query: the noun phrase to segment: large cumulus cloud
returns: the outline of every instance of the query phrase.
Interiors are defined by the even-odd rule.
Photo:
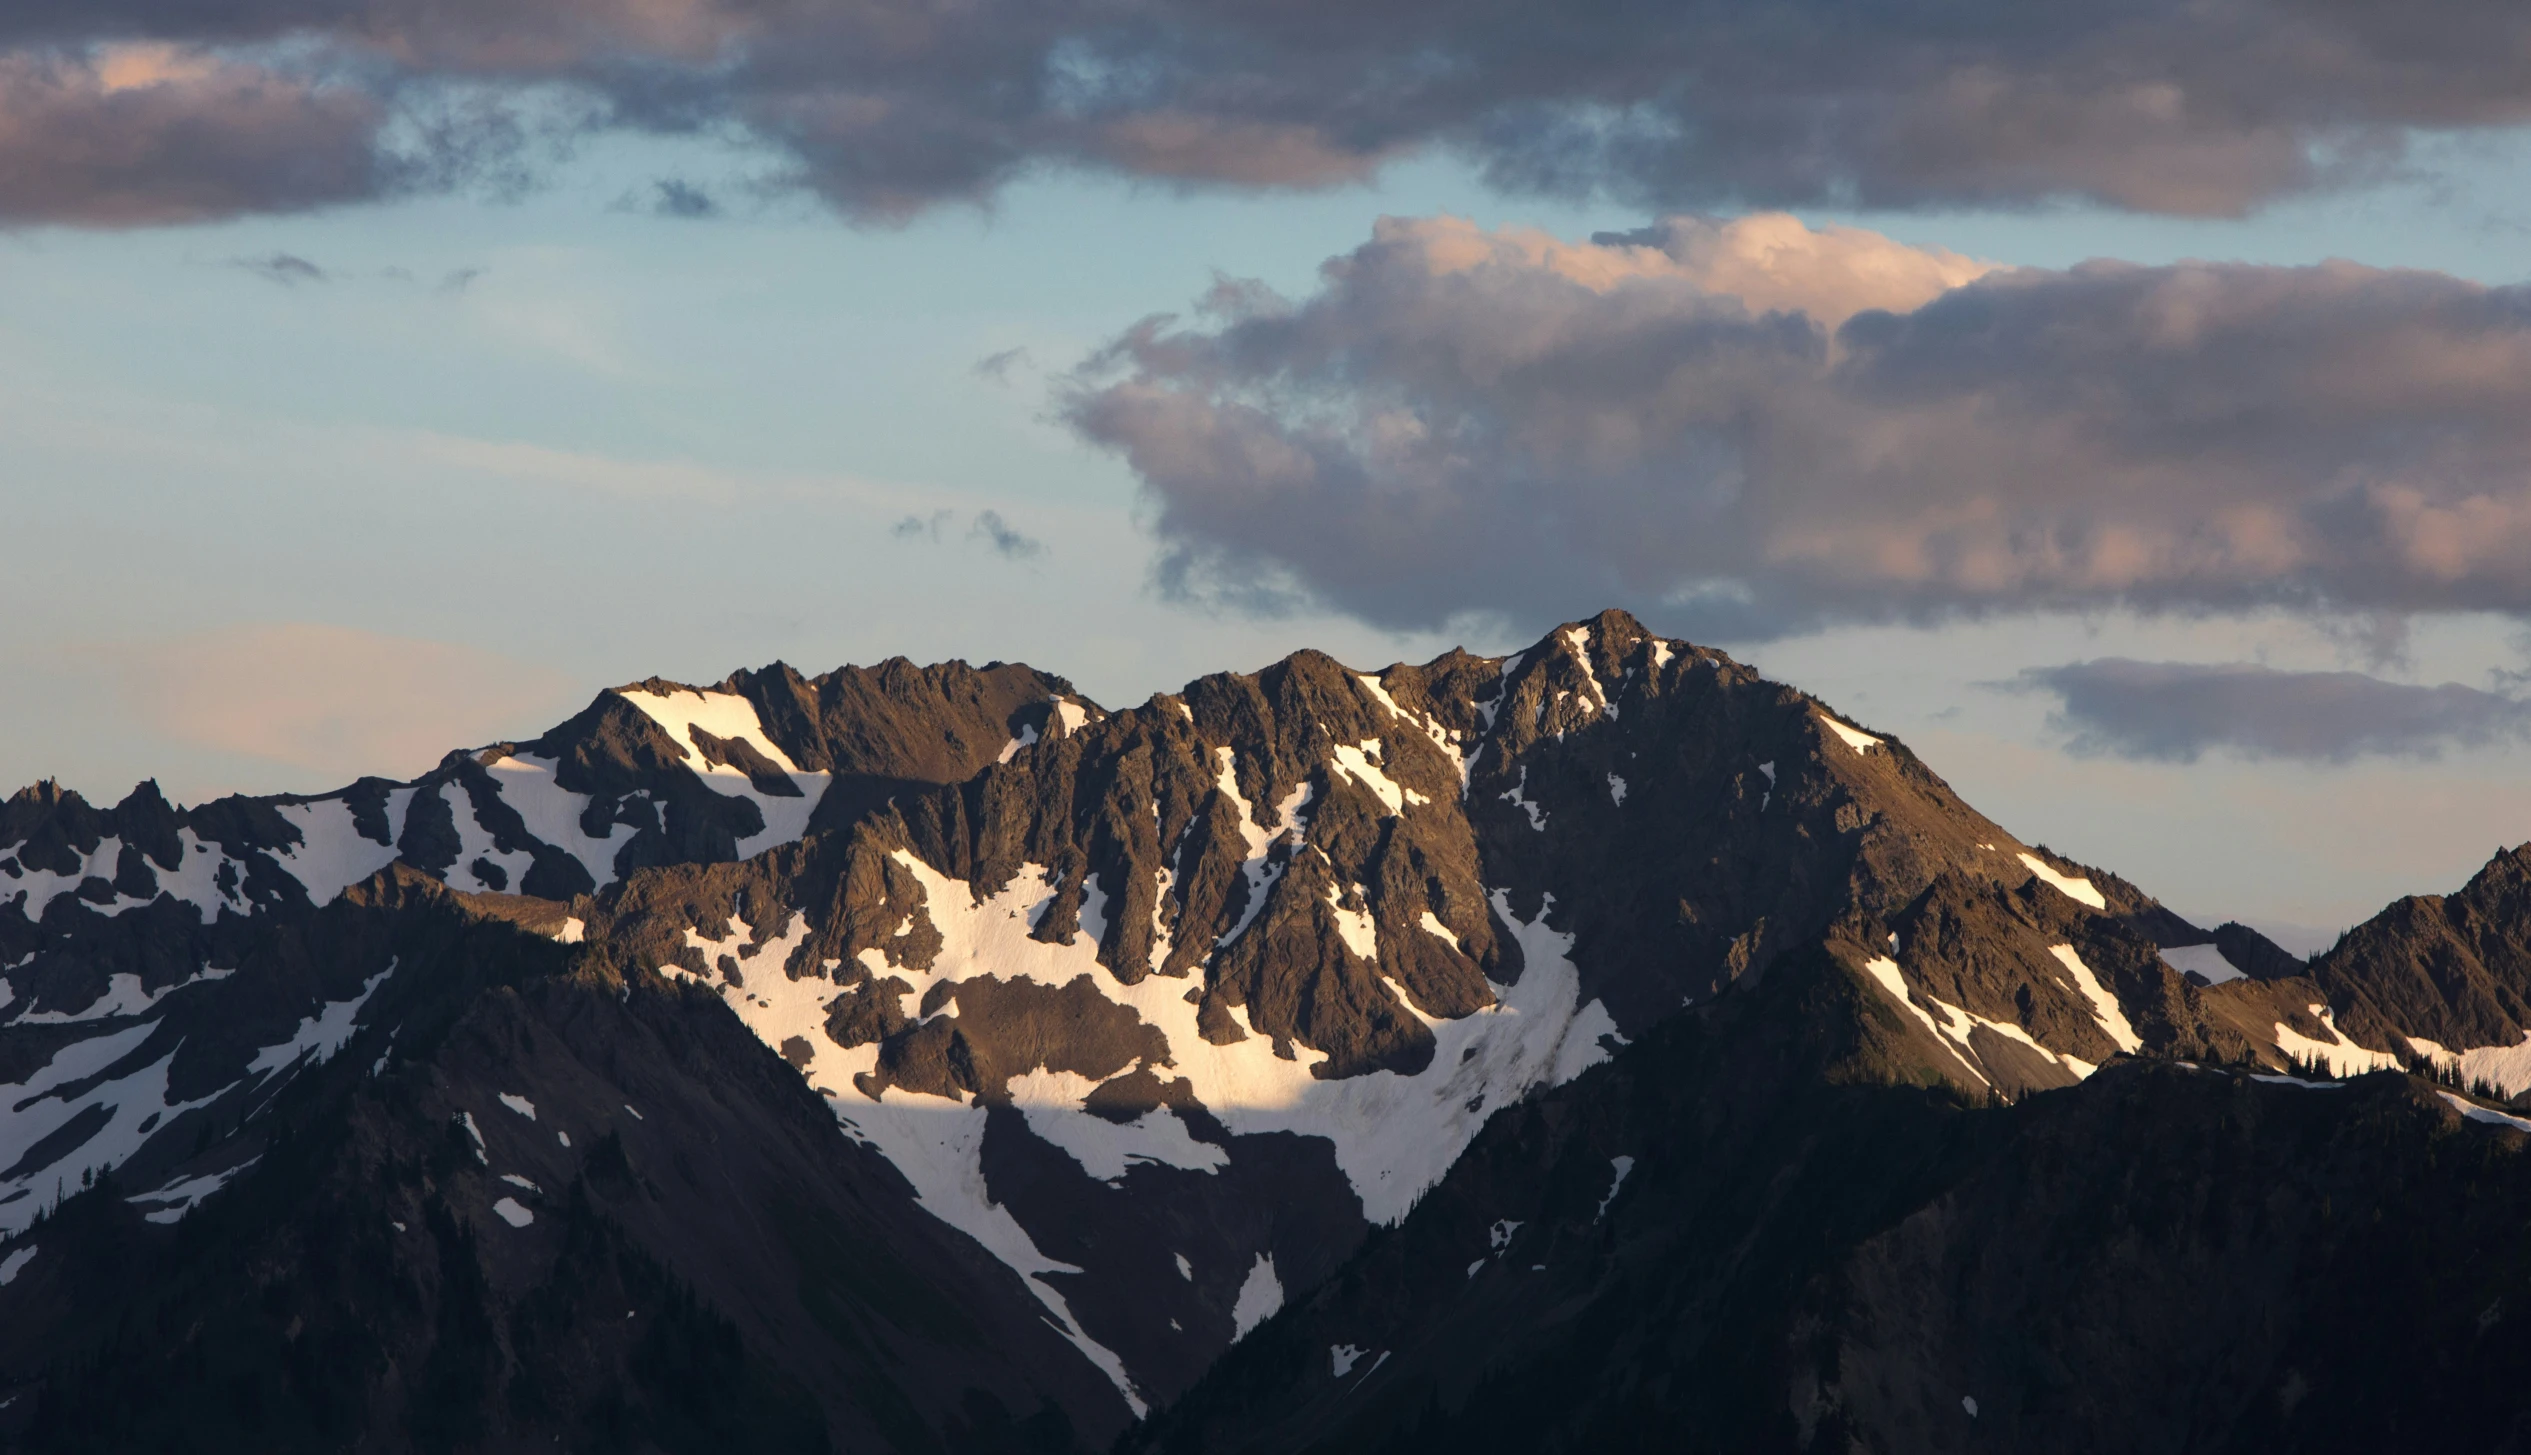
[[[1262,601],[1311,596],[1389,626],[1428,626],[1470,610],[1550,616],[1608,600],[1665,601],[1708,632],[1740,635],[1967,612],[2102,608],[2220,610],[2271,604],[2376,612],[2474,608],[2531,613],[2531,290],[2342,264],[2297,268],[2206,264],[1991,271],[1854,230],[1815,232],[1782,215],[1666,226],[1580,245],[1441,219],[1382,221],[1369,244],[1325,264],[1318,290],[1302,300],[1224,284],[1190,322],[1157,318],[1132,329],[1074,376],[1066,410],[1086,437],[1124,453],[1149,490],[1169,581],[1185,591]]]
[[[27,0],[0,12],[0,46],[32,53],[138,41],[232,49],[278,46],[371,64],[383,97],[422,81],[579,89],[610,124],[673,130],[728,128],[766,145],[796,181],[858,215],[890,215],[987,192],[1036,166],[1071,165],[1198,184],[1299,187],[1346,180],[1417,149],[1452,149],[1508,188],[1608,196],[1652,208],[1849,203],[1883,206],[2082,197],[2153,211],[2216,214],[2395,164],[2412,132],[2517,125],[2531,112],[2531,11],[2487,0],[2108,0],[2073,7],[2014,0],[1683,0],[1574,0],[1557,6],[1496,0],[336,0]]]

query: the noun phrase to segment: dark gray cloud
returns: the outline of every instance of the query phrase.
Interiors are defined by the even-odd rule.
[[[231,265],[283,286],[294,287],[302,283],[327,282],[332,275],[320,266],[293,254],[278,251],[265,255],[229,259]]]
[[[1147,320],[1075,373],[1063,408],[1085,437],[1123,453],[1150,491],[1168,585],[1249,605],[1315,599],[1389,627],[1426,627],[1473,610],[1549,619],[1613,599],[1643,604],[1715,636],[1765,635],[1837,623],[2037,609],[2226,610],[2272,604],[2384,615],[2465,608],[2531,614],[2531,293],[2418,272],[2200,264],[2005,271],[1948,287],[1972,267],[1854,231],[1814,233],[1785,217],[1669,224],[1660,247],[1580,245],[1442,220],[1386,220],[1371,243],[1324,266],[1316,293],[1290,301],[1248,284],[1219,286],[1191,320]]]
[[[893,217],[946,200],[973,199],[1048,163],[1207,186],[1315,186],[1357,178],[1396,156],[1437,148],[1467,156],[1504,188],[1611,198],[1643,206],[1982,204],[2076,197],[2154,211],[2217,214],[2398,165],[2411,131],[2517,125],[2531,115],[2531,11],[2485,0],[2105,0],[2091,5],[2033,5],[2024,0],[1727,0],[1661,5],[1625,0],[1473,6],[1441,0],[841,0],[808,6],[792,0],[292,0],[28,0],[0,14],[0,44],[26,53],[107,42],[245,49],[288,43],[362,77],[373,105],[432,80],[525,91],[556,82],[588,97],[607,124],[667,131],[741,130],[784,156],[796,181],[859,217]],[[288,203],[278,169],[223,194],[232,211]],[[88,222],[98,210],[63,199],[65,217]]]
[[[2227,749],[2252,757],[2344,762],[2366,756],[2436,757],[2442,750],[2531,737],[2531,703],[2453,683],[2431,686],[2402,684],[2355,672],[2291,672],[2253,664],[2190,664],[2106,658],[2023,672],[2016,685],[2057,695],[2062,705],[2051,723],[2071,735],[2073,751],[2150,760],[2194,762],[2209,750]]]

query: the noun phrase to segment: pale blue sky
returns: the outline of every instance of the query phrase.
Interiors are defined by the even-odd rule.
[[[1259,620],[1202,615],[1156,595],[1132,475],[1046,418],[1046,379],[1142,315],[1181,309],[1219,273],[1304,291],[1321,261],[1360,245],[1379,215],[1448,213],[1572,237],[1644,223],[1643,214],[1494,196],[1447,160],[1395,166],[1375,185],[1304,194],[1224,194],[1057,175],[890,230],[854,229],[798,197],[747,200],[748,156],[694,146],[601,141],[518,201],[447,198],[123,233],[40,229],[0,237],[0,509],[11,551],[0,585],[0,666],[17,689],[0,727],[0,778],[56,777],[108,801],[150,774],[180,797],[334,787],[357,771],[416,773],[442,748],[537,732],[605,684],[655,674],[700,681],[781,657],[809,670],[891,656],[1027,659],[1116,704],[1311,644],[1363,665],[1531,639],[1547,621],[1403,638],[1331,616]],[[2478,748],[2434,762],[2137,764],[2066,756],[2039,700],[1990,687],[2021,669],[2097,654],[2331,668],[2367,664],[2330,633],[2287,618],[2150,621],[2115,617],[2008,621],[1939,632],[1875,628],[1744,647],[1744,656],[1910,742],[1977,804],[2026,835],[2134,877],[2190,915],[2335,929],[2397,894],[2451,888],[2499,845],[2531,837],[2531,754]],[[2080,209],[1988,214],[1804,215],[2008,263],[2060,266],[2089,257],[2365,261],[2519,282],[2531,227],[2522,145],[2477,141],[2428,154],[2429,177],[2278,206],[2244,221],[2179,221]],[[2481,684],[2525,657],[2509,621],[2423,621],[2388,677]],[[675,220],[623,205],[668,175],[704,180],[733,202],[719,218]],[[967,532],[988,508],[1046,548],[1013,560]],[[282,252],[328,275],[284,285],[236,263]],[[893,522],[954,511],[939,540],[896,537]],[[998,381],[975,364],[1023,348]]]

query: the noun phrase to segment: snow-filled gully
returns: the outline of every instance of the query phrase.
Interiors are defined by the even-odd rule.
[[[1083,976],[1166,1038],[1166,1074],[1192,1082],[1196,1098],[1235,1136],[1282,1131],[1325,1139],[1372,1222],[1394,1223],[1447,1171],[1493,1110],[1536,1089],[1563,1083],[1606,1057],[1617,1026],[1599,1001],[1583,1002],[1569,936],[1514,917],[1498,892],[1494,908],[1521,946],[1527,968],[1517,984],[1493,986],[1497,1004],[1455,1021],[1419,1015],[1438,1043],[1428,1069],[1413,1077],[1386,1071],[1328,1081],[1312,1074],[1325,1055],[1299,1047],[1299,1060],[1282,1060],[1237,1007],[1229,1012],[1248,1038],[1217,1046],[1200,1035],[1186,979],[1152,975],[1125,986],[1098,963],[1094,934],[1053,945],[1028,936],[1054,891],[1042,866],[1026,865],[998,893],[976,901],[971,887],[900,851],[896,860],[922,884],[928,915],[944,940],[930,971],[887,965],[877,950],[862,952],[872,976],[912,982],[902,1002],[910,1014],[933,985],[984,976],[1061,987]],[[1111,1378],[1138,1412],[1145,1405],[1119,1358],[1087,1336],[1060,1292],[1039,1275],[1079,1271],[1046,1255],[986,1186],[980,1155],[988,1116],[984,1106],[887,1086],[874,1101],[855,1082],[878,1067],[877,1044],[843,1050],[824,1035],[825,1009],[839,991],[830,978],[781,974],[810,932],[796,911],[764,945],[746,948],[756,930],[734,917],[721,938],[693,937],[713,954],[730,953],[746,971],[744,987],[707,980],[760,1039],[777,1050],[797,1038],[812,1049],[803,1071],[850,1136],[881,1151],[913,1184],[922,1207],[972,1237],[1023,1278],[1068,1339]],[[1209,1173],[1228,1163],[1232,1150],[1199,1139],[1166,1107],[1122,1125],[1088,1113],[1082,1102],[1096,1084],[1081,1075],[1036,1067],[1010,1079],[1009,1092],[1033,1134],[1073,1157],[1089,1176],[1115,1181],[1144,1162]],[[1240,1307],[1257,1318],[1281,1297],[1269,1262],[1247,1271]],[[1297,794],[1280,807],[1278,829],[1251,829],[1251,866],[1295,823],[1305,801]],[[1084,925],[1105,923],[1107,899],[1094,877],[1085,888]],[[1273,879],[1252,878],[1251,920]],[[676,966],[661,967],[674,978],[697,979]]]

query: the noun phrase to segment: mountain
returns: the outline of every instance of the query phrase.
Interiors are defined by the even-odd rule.
[[[2089,1311],[2108,1257],[2164,1294],[2029,1344],[2076,1369],[2120,1339],[2223,1338],[2207,1369],[2337,1380],[2303,1410],[2336,1408],[2339,1366],[2191,1308],[2340,1308],[2294,1280],[2325,1266],[2346,1298],[2405,1266],[2441,1318],[2509,1267],[2512,1123],[2451,1087],[2531,1088],[2521,860],[2508,855],[2447,901],[2405,901],[2308,963],[2235,924],[2200,931],[2124,879],[2019,840],[1960,801],[1907,747],[1733,661],[1605,612],[1502,659],[1460,653],[1365,674],[1311,651],[1112,712],[1029,667],[889,664],[808,678],[780,665],[698,688],[653,679],[609,691],[541,738],[452,754],[418,781],[177,808],[146,783],[110,809],[42,784],[0,809],[0,1430],[15,1449],[938,1449],[1417,1448],[1440,1438],[1544,1449],[1688,1418],[1768,1444],[1925,1445],[1925,1381],[2010,1380],[1970,1356],[2039,1269]],[[2150,1242],[2233,1230],[2316,1200],[2228,1281]],[[2446,1237],[2394,1266],[2329,1210],[2356,1205]],[[1988,1393],[1984,1430],[2039,1431],[2067,1407]],[[2438,1370],[2516,1347],[2500,1303],[2487,1335]],[[2209,1425],[2099,1424],[2188,1448]],[[2152,1371],[2125,1367],[2094,1401],[2142,1400]]]

